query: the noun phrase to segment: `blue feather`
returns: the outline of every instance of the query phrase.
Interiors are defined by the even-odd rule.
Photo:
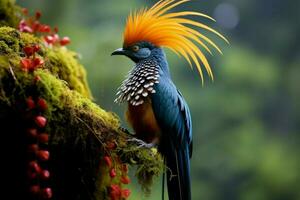
[[[165,157],[167,168],[167,181],[169,197],[170,200],[191,200],[190,177],[190,157],[192,153],[192,127],[190,111],[181,93],[176,88],[169,76],[165,74],[166,70],[160,70],[160,83],[154,86],[156,93],[151,96],[152,106],[155,116],[162,131],[161,141],[159,145],[159,149]]]

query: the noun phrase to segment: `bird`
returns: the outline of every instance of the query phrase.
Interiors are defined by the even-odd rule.
[[[222,55],[221,50],[213,41],[198,30],[198,28],[211,32],[223,40],[228,43],[228,40],[220,33],[206,25],[197,21],[187,18],[187,16],[200,17],[215,21],[212,17],[202,13],[194,11],[186,11],[168,12],[172,9],[191,0],[160,0],[151,7],[142,8],[136,11],[132,11],[127,18],[123,36],[123,47],[115,50],[111,55],[123,55],[132,60],[135,64],[117,91],[116,103],[127,103],[127,109],[125,113],[126,120],[133,129],[135,133],[135,141],[140,142],[141,146],[148,147],[152,147],[157,146],[158,151],[162,154],[166,166],[165,170],[168,193],[169,200],[191,200],[190,160],[192,156],[193,143],[192,136],[192,120],[190,110],[182,94],[177,88],[172,80],[168,63],[164,48],[169,49],[185,59],[192,68],[195,64],[203,84],[204,76],[202,67],[204,67],[209,77],[213,80],[214,78],[210,65],[205,55],[204,50],[212,54],[211,46]]]

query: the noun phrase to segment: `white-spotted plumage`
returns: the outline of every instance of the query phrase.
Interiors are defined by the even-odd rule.
[[[153,89],[154,85],[159,83],[159,67],[156,61],[152,60],[148,59],[150,60],[145,60],[138,63],[136,65],[129,73],[127,77],[122,83],[120,87],[118,88],[117,93],[117,97],[115,100],[116,103],[121,103],[126,101],[130,103],[131,105],[136,106],[143,104],[145,99],[146,98],[151,94],[157,92]]]

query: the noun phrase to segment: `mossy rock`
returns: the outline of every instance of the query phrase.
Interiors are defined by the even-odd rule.
[[[28,140],[25,131],[35,126],[40,132],[49,133],[48,149],[51,154],[49,162],[44,166],[51,172],[50,186],[53,190],[53,199],[70,199],[74,200],[109,199],[110,184],[118,184],[123,188],[124,184],[117,182],[122,175],[120,168],[124,165],[137,165],[137,170],[136,174],[144,190],[149,191],[152,179],[161,173],[163,166],[162,159],[155,149],[137,148],[136,144],[126,142],[132,136],[122,131],[118,117],[113,113],[105,111],[93,102],[86,80],[86,74],[83,66],[79,63],[77,54],[64,47],[46,47],[40,39],[30,34],[22,33],[12,27],[2,26],[0,30],[0,110],[1,156],[4,168],[3,175],[4,191],[3,196],[8,196],[12,199],[30,199],[28,187],[31,183],[26,175],[28,167],[28,154],[27,150]],[[25,56],[23,47],[37,43],[41,48],[37,53],[45,62],[42,68],[29,72],[24,71],[20,66],[20,62]],[[30,96],[36,103],[40,97],[47,102],[47,109],[42,112],[38,107],[28,108],[27,100]],[[34,118],[40,114],[47,119],[47,126],[38,128]],[[14,18],[5,18],[0,24],[15,26]],[[109,175],[109,171],[113,166],[117,171],[117,176],[113,180]],[[112,157],[112,166],[107,166],[104,161],[104,156]],[[9,13],[1,10],[6,1],[0,0],[0,13]],[[115,143],[115,148],[109,147],[109,143]],[[47,183],[39,183],[42,187]]]

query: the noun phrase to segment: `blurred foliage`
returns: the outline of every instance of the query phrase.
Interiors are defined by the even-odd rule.
[[[224,56],[217,55],[209,58],[210,62],[214,64],[215,79],[214,84],[207,79],[203,88],[200,83],[200,79],[194,71],[189,70],[186,63],[167,50],[167,53],[174,81],[185,97],[191,109],[194,127],[194,151],[192,162],[193,199],[224,200],[295,200],[300,199],[300,147],[299,133],[300,129],[300,67],[300,22],[299,1],[288,0],[284,1],[276,0],[229,0],[225,2],[237,10],[239,22],[236,27],[229,29],[222,28],[221,24],[211,24],[226,35],[232,43],[229,47],[218,41],[224,51]],[[126,17],[130,10],[154,3],[150,0],[91,0],[87,1],[81,0],[19,0],[18,3],[33,10],[40,9],[44,15],[44,20],[52,25],[60,27],[61,34],[70,36],[72,40],[71,48],[81,54],[82,62],[87,68],[88,78],[95,101],[108,110],[112,110],[122,116],[125,105],[119,106],[113,103],[115,91],[133,64],[128,59],[120,57],[110,57],[111,52],[122,45],[122,33]],[[196,10],[213,15],[215,8],[224,1],[213,0],[209,1],[194,0],[181,8]],[[150,197],[142,197],[142,193],[132,195],[132,199],[159,199],[161,191],[160,180],[157,180],[157,186]]]

